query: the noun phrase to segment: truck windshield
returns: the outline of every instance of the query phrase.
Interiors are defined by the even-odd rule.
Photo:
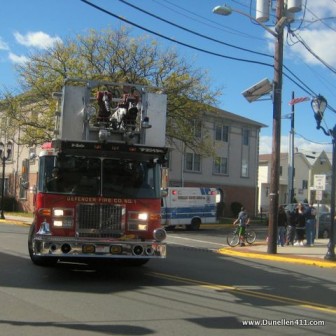
[[[40,170],[42,179],[39,184],[39,189],[45,192],[78,195],[96,196],[126,198],[160,198],[160,170],[158,165],[152,162],[103,158],[92,158],[62,155],[58,157],[47,156],[40,159]]]

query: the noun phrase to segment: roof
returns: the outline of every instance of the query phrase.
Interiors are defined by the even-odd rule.
[[[259,128],[268,127],[267,125],[257,122],[254,120],[240,116],[240,115],[220,109],[215,107],[211,107],[211,111],[207,111],[207,112],[215,117],[217,116],[218,117],[227,119],[235,121],[241,123],[245,123]]]
[[[318,153],[314,151],[306,151],[304,150],[300,152],[296,152],[295,154],[299,154],[310,166],[313,166],[317,160],[319,160],[322,156],[326,156],[329,160],[331,163],[331,159],[329,154],[324,151]],[[259,157],[259,163],[266,163],[272,160],[272,154],[260,154]],[[288,157],[288,153],[280,153],[280,160],[286,160]]]
[[[260,154],[259,157],[259,162],[266,162],[271,161],[272,157],[272,154]],[[280,153],[280,160],[286,159],[288,155],[287,153]]]

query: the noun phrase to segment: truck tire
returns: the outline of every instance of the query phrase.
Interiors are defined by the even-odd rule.
[[[29,232],[28,241],[28,249],[31,260],[34,264],[38,266],[51,267],[56,265],[58,261],[58,258],[54,257],[46,257],[36,256],[33,250],[33,243],[32,243],[35,230],[35,223],[33,223],[30,228]]]
[[[195,231],[200,229],[201,221],[201,219],[199,218],[193,218],[190,225],[186,225],[186,229],[189,230]]]

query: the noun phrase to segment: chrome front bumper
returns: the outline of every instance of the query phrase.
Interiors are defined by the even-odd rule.
[[[89,239],[65,237],[61,237],[46,235],[36,235],[33,239],[33,253],[37,256],[46,256],[64,258],[70,257],[87,258],[111,258],[109,259],[126,258],[138,259],[145,258],[166,258],[166,243],[154,241],[119,241],[104,239]]]

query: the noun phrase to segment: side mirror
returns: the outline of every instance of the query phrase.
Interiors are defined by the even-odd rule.
[[[162,197],[167,197],[168,193],[168,189],[164,188],[166,189],[161,189],[160,194],[162,199]]]

